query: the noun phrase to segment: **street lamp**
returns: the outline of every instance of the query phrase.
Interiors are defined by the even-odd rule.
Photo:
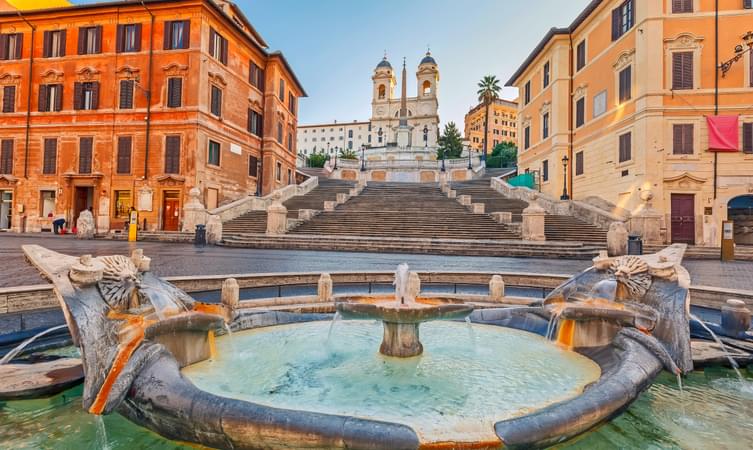
[[[443,149],[442,152],[442,159],[441,172],[446,172],[445,162],[446,154],[446,149]]]
[[[753,31],[748,31],[742,38],[744,45],[748,47],[747,51],[743,45],[739,44],[734,48],[735,56],[728,60],[720,63],[719,68],[722,73],[723,78],[734,64],[736,62],[743,58],[746,53],[753,53]]]
[[[566,154],[562,159],[563,169],[564,173],[563,182],[563,194],[560,199],[563,200],[569,200],[570,198],[568,194],[567,187],[567,167],[569,160],[569,159]]]
[[[427,125],[425,125],[423,129],[423,136],[425,144],[425,147],[428,147],[428,130],[429,132]]]
[[[467,147],[468,157],[468,170],[472,170],[471,149],[471,147]]]
[[[361,172],[365,172],[366,171],[365,162],[365,147],[363,144],[361,147]]]
[[[383,144],[382,138],[383,132],[381,127],[380,127],[377,134],[378,134],[379,142],[377,143],[382,144]]]
[[[334,150],[335,150],[335,152],[334,165],[333,170],[337,170],[338,169],[337,165],[338,147],[336,146]]]

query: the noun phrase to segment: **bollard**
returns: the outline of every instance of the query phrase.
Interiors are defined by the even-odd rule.
[[[239,285],[236,279],[232,278],[228,278],[223,283],[221,293],[221,304],[223,305],[225,322],[228,323],[232,322],[235,316],[235,310],[237,309],[239,302]]]

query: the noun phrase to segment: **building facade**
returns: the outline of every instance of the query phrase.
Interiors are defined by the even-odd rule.
[[[512,142],[517,143],[517,123],[518,105],[516,102],[500,99],[496,99],[489,107],[489,113],[488,132],[487,139],[490,144],[488,148],[489,154],[496,145],[505,142]],[[465,115],[464,122],[464,137],[469,143],[471,148],[476,151],[483,151],[484,141],[484,134],[486,114],[486,109],[485,104],[481,103],[474,107]]]
[[[327,124],[313,125],[299,125],[297,138],[299,155],[303,156],[302,160],[314,153],[319,153],[323,152],[329,155],[339,154],[341,150],[359,151],[362,146],[371,146],[371,126],[369,121],[355,121],[351,122],[335,122]]]
[[[0,14],[0,91],[2,95],[0,175],[0,228],[22,231],[48,230],[52,218],[62,214],[72,226],[81,210],[92,207],[99,232],[122,229],[131,206],[139,210],[139,224],[149,230],[181,230],[183,205],[191,188],[198,188],[208,209],[248,195],[265,194],[295,181],[297,100],[306,94],[282,54],[267,51],[267,45],[233,2],[201,0],[146,0],[142,2],[118,2]]]
[[[519,170],[538,172],[542,191],[556,198],[564,193],[577,200],[601,199],[634,214],[651,207],[663,215],[662,231],[665,242],[681,242],[711,246],[720,245],[722,222],[730,216],[735,204],[753,192],[753,68],[750,50],[753,46],[753,35],[746,35],[753,22],[753,11],[748,0],[720,0],[715,11],[715,2],[703,0],[594,0],[568,28],[552,28],[507,84],[519,88],[520,101],[518,118]],[[732,153],[710,152],[707,118],[717,113],[738,118],[738,148]],[[717,66],[735,55],[740,44],[740,58],[723,73]],[[742,243],[751,230],[738,226],[735,238]]]

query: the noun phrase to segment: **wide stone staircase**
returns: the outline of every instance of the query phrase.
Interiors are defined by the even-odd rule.
[[[299,210],[304,209],[322,210],[325,201],[335,201],[338,193],[348,193],[350,189],[355,186],[355,182],[324,178],[319,178],[317,187],[305,195],[297,196],[291,198],[282,204],[288,209],[288,218],[298,219]],[[260,234],[266,232],[267,220],[267,215],[266,211],[252,211],[223,224],[223,235],[228,236],[233,236],[243,234]]]
[[[522,222],[522,212],[528,205],[525,201],[509,198],[491,188],[489,179],[480,179],[453,183],[451,187],[457,191],[457,195],[470,195],[473,203],[485,203],[485,213],[490,214],[496,212],[510,212],[514,223]],[[598,244],[605,244],[607,231],[573,217],[569,216],[547,214],[545,218],[545,234],[548,241],[559,241],[580,242]]]

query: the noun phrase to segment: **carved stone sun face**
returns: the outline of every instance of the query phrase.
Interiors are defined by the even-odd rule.
[[[105,300],[112,309],[118,311],[125,311],[133,307],[138,306],[138,300],[137,291],[140,285],[141,279],[137,268],[130,258],[120,255],[108,256],[99,258],[104,266],[103,277],[98,283],[98,287]]]
[[[610,274],[621,284],[627,288],[632,300],[639,300],[644,297],[651,285],[652,281],[648,265],[643,259],[635,256],[622,256],[614,260],[609,269]]]

